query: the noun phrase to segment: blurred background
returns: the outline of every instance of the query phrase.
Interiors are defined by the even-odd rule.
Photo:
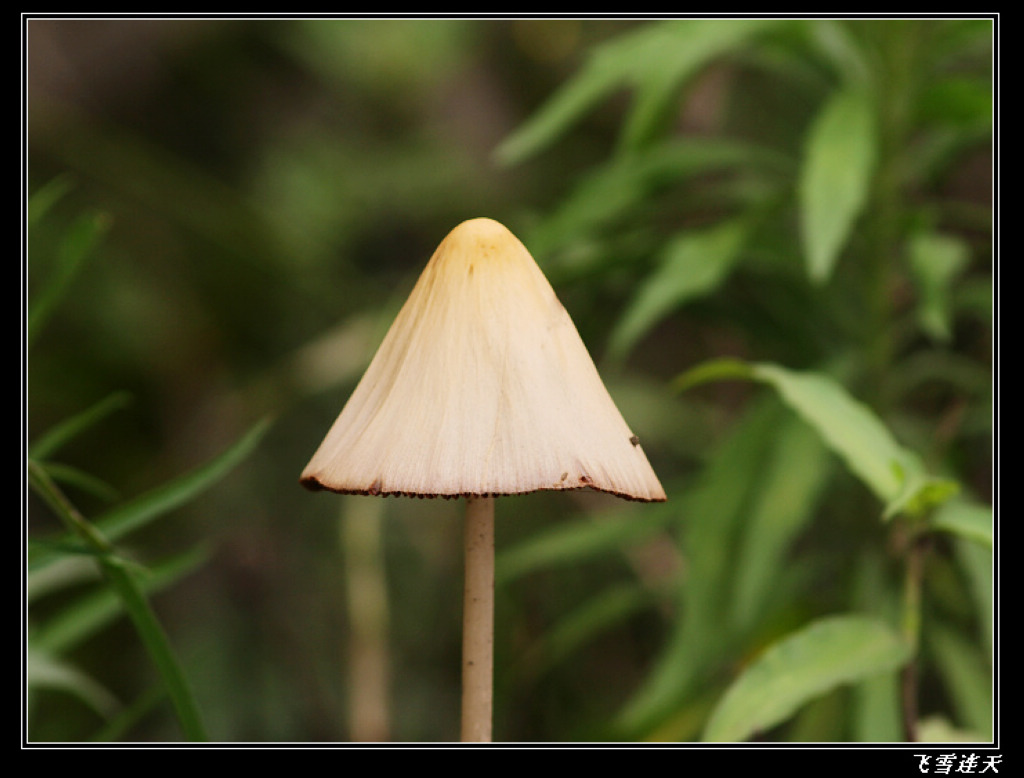
[[[65,492],[87,519],[99,519],[253,439],[222,478],[117,539],[118,550],[146,570],[173,563],[150,600],[184,668],[213,741],[457,740],[459,708],[462,510],[457,501],[349,498],[303,491],[297,477],[347,398],[426,261],[449,230],[464,219],[490,215],[519,235],[548,275],[670,495],[665,506],[633,506],[595,493],[541,494],[499,500],[495,739],[504,740],[696,739],[727,682],[767,643],[811,618],[856,608],[888,615],[900,590],[901,526],[881,521],[882,505],[764,386],[728,381],[680,394],[671,379],[707,359],[729,356],[833,374],[936,473],[955,480],[973,509],[992,505],[991,21],[874,21],[356,20],[23,19],[24,23],[28,224],[25,424],[30,442],[100,403],[105,412],[51,456],[66,469]],[[127,619],[95,616],[95,577],[79,564],[46,587],[30,564],[28,740],[167,740],[182,737],[145,652]],[[920,713],[950,730],[991,737],[991,554],[942,536],[932,547],[924,593],[934,640],[921,655]],[[857,203],[819,202],[819,209],[851,215],[823,250],[801,225],[815,191],[804,172],[829,98],[850,86],[873,107],[867,145],[845,138],[832,155]],[[764,738],[802,740],[900,739],[898,720],[865,714],[846,687],[824,695]],[[61,523],[31,496],[26,527],[34,542],[58,537]],[[765,536],[759,515],[781,516]]]

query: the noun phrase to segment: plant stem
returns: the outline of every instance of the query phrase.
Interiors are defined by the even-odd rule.
[[[912,742],[917,740],[918,647],[920,638],[923,576],[925,555],[929,544],[928,536],[916,535],[910,539],[906,554],[902,627],[904,639],[912,648],[911,658],[901,672],[901,689],[904,732],[906,740]]]
[[[40,465],[33,461],[28,461],[29,480],[35,490],[51,507],[64,524],[96,553],[97,560],[105,577],[118,596],[159,672],[176,711],[179,722],[187,739],[191,741],[207,741],[194,697],[162,627],[134,576],[126,566],[114,557],[114,548],[92,524],[81,515]]]
[[[493,693],[494,568],[494,498],[490,497],[467,497],[465,527],[465,568],[463,630],[462,709],[461,738],[463,742],[490,742],[492,735]]]
[[[341,530],[347,576],[347,600],[351,633],[349,642],[350,672],[351,740],[366,742],[381,742],[389,740],[391,730],[388,703],[389,671],[388,630],[388,594],[385,580],[381,532],[383,500],[369,500],[358,496],[345,499],[341,522]]]

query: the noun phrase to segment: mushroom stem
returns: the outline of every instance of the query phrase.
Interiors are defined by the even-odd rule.
[[[468,497],[466,507],[465,536],[465,569],[463,627],[462,716],[461,733],[463,742],[490,742],[492,733],[493,661],[494,593],[494,497]]]

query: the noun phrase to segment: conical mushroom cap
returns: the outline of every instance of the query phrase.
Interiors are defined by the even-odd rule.
[[[512,233],[496,221],[480,217],[460,224],[440,243],[356,389],[300,478],[306,487],[344,493],[423,496],[497,495],[588,487],[638,501],[663,501],[667,497],[638,442],[612,401],[572,321],[532,256]]]

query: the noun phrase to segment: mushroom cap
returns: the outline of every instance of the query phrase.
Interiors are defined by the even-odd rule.
[[[354,392],[302,474],[301,483],[311,489],[353,494],[447,497],[520,494],[534,491],[589,488],[640,501],[662,501],[667,498],[637,439],[626,424],[602,382],[573,322],[529,252],[507,228],[492,219],[479,218],[460,223],[442,242],[427,265]]]

